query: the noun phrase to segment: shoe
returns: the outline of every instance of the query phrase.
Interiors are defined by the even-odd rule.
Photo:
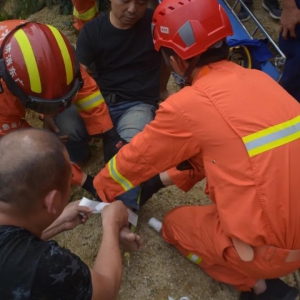
[[[270,15],[273,19],[280,20],[282,12],[282,8],[281,10],[278,0],[263,0],[262,5],[262,7],[268,11]]]
[[[240,300],[296,300],[297,296],[298,296],[299,292],[296,288],[290,286],[281,280],[277,278],[278,279],[274,279],[266,280],[267,288],[265,292],[261,294],[257,295],[252,291],[250,292],[242,292],[240,296]]]
[[[250,18],[250,16],[248,12],[244,7],[244,6],[241,5],[240,11],[237,14],[237,15],[240,20],[240,21],[244,22],[249,20]],[[246,4],[248,8],[252,8],[252,4]]]

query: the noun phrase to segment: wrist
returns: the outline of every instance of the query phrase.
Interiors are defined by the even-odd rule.
[[[120,228],[119,224],[115,222],[106,220],[104,219],[102,222],[103,232],[108,232],[112,233],[114,232],[118,234],[119,234]]]

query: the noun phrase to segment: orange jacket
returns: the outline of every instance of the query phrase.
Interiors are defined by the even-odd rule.
[[[253,246],[267,244],[288,249],[300,249],[300,236],[298,232],[300,225],[300,207],[299,203],[300,187],[299,181],[300,175],[300,105],[269,76],[260,71],[245,69],[231,62],[221,61],[201,68],[190,87],[186,87],[166,100],[160,107],[154,120],[139,134],[133,138],[129,144],[124,146],[118,153],[95,178],[94,184],[101,199],[110,202],[117,196],[160,172],[168,170],[188,158],[202,179],[205,171],[207,182],[207,191],[212,201],[216,203],[222,229],[228,237],[237,238]],[[194,185],[195,181],[186,177],[183,188]]]
[[[72,0],[72,2],[74,6],[73,14],[75,22],[74,27],[78,30],[80,30],[83,26],[86,23],[94,18],[98,16],[98,8],[96,2],[96,0]]]
[[[86,72],[82,66],[81,71],[84,82],[84,86],[78,93],[74,103],[76,106],[86,125],[87,130],[90,135],[100,134],[112,128],[113,126],[106,104],[98,87],[94,80]],[[11,131],[29,125],[24,121],[25,115],[25,109],[20,100],[11,94],[6,87],[4,82],[1,81],[4,88],[4,93],[0,95],[0,137]]]
[[[84,83],[82,89],[78,92],[77,97],[73,100],[86,125],[88,133],[91,135],[99,134],[112,128],[113,126],[106,104],[96,83],[87,73],[81,65],[81,73]],[[21,101],[11,94],[5,85],[5,83],[0,79],[4,89],[4,92],[0,96],[0,137],[12,130],[20,128],[29,125],[23,120],[25,117],[25,109],[22,104]],[[14,28],[25,22],[25,20],[10,20],[1,22],[0,31],[0,47],[6,35]]]

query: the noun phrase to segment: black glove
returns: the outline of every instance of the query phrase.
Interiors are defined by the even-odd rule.
[[[180,171],[191,170],[193,170],[193,166],[190,164],[189,160],[186,160],[177,165],[176,169]]]
[[[98,195],[96,189],[94,187],[93,183],[94,177],[90,175],[87,175],[87,176],[86,180],[82,186],[82,188],[89,192],[94,197],[95,197],[97,201],[102,202],[102,201]]]
[[[115,129],[116,128],[113,128],[102,134],[103,142],[103,144],[104,160],[106,164],[114,155],[118,153],[118,152],[122,146],[128,143],[128,142],[121,138]]]
[[[160,189],[165,187],[161,181],[160,176],[159,174],[158,174],[151,178],[147,181],[142,184],[142,189],[140,202],[140,206],[144,205],[153,195],[154,194],[160,190]]]
[[[96,197],[97,193],[95,187],[94,189],[93,183],[94,177],[90,175],[87,175],[87,176],[86,180],[82,186],[82,188],[89,192],[94,197]]]

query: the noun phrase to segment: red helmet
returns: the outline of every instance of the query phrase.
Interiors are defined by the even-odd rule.
[[[172,48],[181,58],[185,60],[198,55],[206,51],[211,46],[228,36],[234,34],[228,17],[223,9],[220,5],[217,0],[163,0],[156,9],[153,18],[152,25],[154,45],[157,52],[162,47]]]
[[[55,28],[49,25],[17,20],[4,21],[0,23],[0,69],[1,75],[11,93],[18,97],[25,106],[41,113],[47,113],[56,112],[69,106],[83,84],[78,64],[75,57],[75,52],[72,46],[64,35]]]

